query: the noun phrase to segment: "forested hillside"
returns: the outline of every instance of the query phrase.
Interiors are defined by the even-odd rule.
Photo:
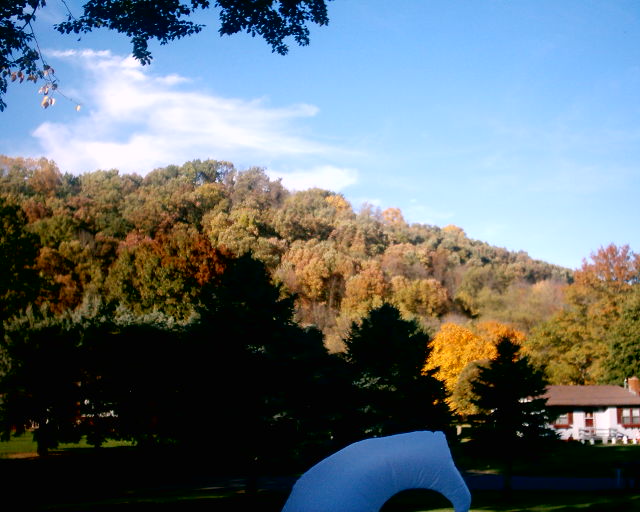
[[[504,339],[522,347],[530,360],[545,370],[551,383],[621,382],[625,377],[640,373],[640,256],[626,247],[601,247],[574,272],[467,237],[460,227],[407,224],[398,208],[381,210],[365,204],[355,209],[342,195],[320,189],[290,192],[258,167],[238,172],[230,162],[198,161],[154,170],[143,176],[100,170],[77,176],[62,172],[51,161],[0,157],[0,282],[2,341],[0,363],[1,430],[6,434],[33,427],[44,452],[61,440],[85,435],[97,445],[107,438],[135,439],[140,444],[161,442],[191,443],[193,424],[206,424],[215,435],[244,445],[246,460],[271,457],[269,446],[287,446],[288,456],[328,449],[363,437],[420,428],[449,428],[453,414],[474,413],[471,382]],[[250,431],[257,441],[250,445],[241,439]]]
[[[561,287],[571,280],[571,271],[529,258],[525,252],[515,253],[468,238],[460,227],[407,224],[398,208],[381,210],[365,204],[355,209],[340,195],[321,188],[292,193],[257,168],[238,171],[228,162],[197,161],[155,170],[144,176],[120,174],[117,170],[91,172],[78,176],[61,173],[52,161],[3,158],[0,162],[3,204],[20,206],[33,252],[31,267],[42,280],[31,299],[57,313],[76,309],[88,300],[98,300],[140,314],[158,310],[180,321],[191,316],[201,287],[221,273],[219,254],[243,255],[249,252],[265,264],[274,280],[296,296],[296,318],[302,325],[314,324],[321,329],[330,348],[338,351],[349,324],[384,302],[395,304],[406,318],[416,319],[434,332],[443,320],[488,319],[511,323],[526,332],[562,307]],[[28,278],[15,286],[27,286]]]

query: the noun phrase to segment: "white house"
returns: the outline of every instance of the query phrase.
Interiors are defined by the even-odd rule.
[[[572,385],[553,385],[548,387],[546,395],[548,408],[556,416],[553,425],[563,440],[576,440],[593,443],[597,440],[604,442],[640,442],[640,379],[632,377],[625,381],[625,386],[603,385],[576,386]]]

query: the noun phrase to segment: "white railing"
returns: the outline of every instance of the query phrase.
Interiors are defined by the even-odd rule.
[[[588,427],[579,429],[579,440],[583,442],[588,441],[592,443],[598,440],[606,443],[610,441],[614,443],[618,440],[623,440],[626,436],[614,428],[603,428]]]

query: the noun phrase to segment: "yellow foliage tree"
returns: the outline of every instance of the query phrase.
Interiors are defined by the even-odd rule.
[[[432,341],[432,351],[423,371],[436,370],[434,375],[444,383],[447,390],[450,394],[454,393],[464,369],[473,363],[494,358],[496,354],[496,345],[499,340],[506,337],[519,345],[523,343],[525,337],[523,333],[510,326],[493,321],[485,321],[476,325],[473,330],[450,322],[444,323]],[[453,409],[459,409],[454,396],[448,400]]]
[[[503,338],[508,338],[515,343],[519,345],[522,345],[525,339],[525,334],[511,326],[495,321],[485,321],[477,324],[475,328],[475,332],[486,341],[495,345]]]
[[[436,370],[435,376],[444,383],[449,393],[453,390],[463,369],[471,362],[491,358],[496,354],[495,344],[483,337],[476,334],[467,328],[451,322],[447,322],[442,325],[432,342],[432,351],[423,371]]]

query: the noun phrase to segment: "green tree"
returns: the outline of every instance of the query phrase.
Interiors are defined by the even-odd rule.
[[[78,442],[80,435],[79,424],[82,399],[81,393],[82,371],[79,361],[79,350],[81,336],[76,324],[68,317],[55,318],[29,314],[14,320],[7,328],[6,334],[0,342],[0,397],[0,426],[3,439],[8,439],[11,433],[21,434],[33,428],[38,454],[45,455],[60,442]]]
[[[344,356],[351,368],[354,386],[358,394],[355,422],[359,428],[359,437],[377,436],[425,429],[440,430],[449,428],[450,416],[445,398],[444,384],[433,376],[433,372],[423,372],[422,368],[430,352],[430,341],[428,335],[422,331],[416,322],[403,320],[398,310],[389,304],[385,304],[369,312],[360,325],[353,324],[350,334],[345,340],[346,348]]]
[[[238,207],[233,209],[229,214],[223,211],[207,216],[207,225],[205,229],[212,243],[216,247],[227,250],[237,256],[241,256],[250,252],[257,259],[261,260],[271,268],[275,268],[279,262],[285,244],[283,240],[277,238],[268,222],[269,210],[260,210],[253,208]]]
[[[472,384],[478,377],[480,369],[489,363],[489,359],[470,361],[461,371],[450,397],[450,401],[454,406],[454,412],[459,417],[462,422],[467,422],[471,416],[478,414],[478,408],[473,402],[476,397],[473,392]]]
[[[396,276],[391,280],[393,301],[406,317],[414,316],[417,317],[437,317],[447,312],[448,297],[446,289],[439,282],[434,279],[420,279],[410,280],[402,276]]]
[[[86,0],[79,13],[73,12],[64,4],[68,11],[67,20],[54,25],[55,29],[62,34],[84,34],[100,28],[106,28],[127,36],[131,40],[133,56],[143,64],[149,64],[152,58],[148,46],[149,40],[156,40],[163,44],[200,32],[205,26],[189,19],[198,12],[211,7],[216,8],[220,24],[219,35],[230,35],[242,32],[263,37],[273,51],[283,55],[288,52],[287,39],[291,37],[299,45],[309,45],[309,24],[327,25],[328,21],[326,0],[297,0],[258,2],[250,0],[157,0],[153,2],[146,0]],[[53,92],[57,86],[53,71],[45,62],[39,50],[33,28],[36,17],[45,4],[45,0],[13,0],[0,5],[0,71],[0,112],[6,107],[3,97],[6,92],[9,81],[35,81],[44,80]]]
[[[584,385],[593,384],[602,381],[604,374],[603,363],[607,355],[607,346],[603,338],[594,338],[592,328],[587,319],[574,309],[569,309],[560,312],[547,321],[535,327],[527,341],[526,345],[530,352],[532,361],[538,365],[545,365],[548,378],[552,384],[565,384]]]
[[[0,275],[0,335],[3,331],[2,323],[13,315],[18,313],[37,297],[39,278],[34,268],[39,247],[38,238],[26,229],[27,223],[26,217],[20,206],[12,203],[0,195],[0,266],[1,270]]]
[[[83,371],[82,387],[83,397],[83,414],[82,431],[93,444],[99,445],[106,439],[110,438],[130,440],[143,447],[172,446],[184,440],[187,427],[193,424],[186,419],[193,415],[191,396],[194,391],[186,385],[189,373],[193,368],[189,361],[190,352],[185,332],[185,325],[176,322],[173,318],[159,314],[110,318],[84,326],[82,331],[83,341],[80,352],[80,364]]]
[[[124,219],[136,229],[148,235],[152,236],[162,229],[167,230],[176,222],[183,222],[202,229],[204,215],[213,208],[219,208],[222,203],[224,207],[227,198],[225,187],[222,182],[231,173],[235,172],[231,164],[212,160],[201,161],[195,160],[180,166],[172,165],[154,170],[146,175],[137,189],[128,194],[122,213]]]
[[[542,397],[546,390],[547,382],[543,372],[532,365],[527,356],[520,354],[521,347],[508,337],[504,337],[497,344],[497,355],[484,366],[479,367],[477,377],[470,383],[474,397],[470,401],[481,411],[473,418],[475,441],[479,443],[490,453],[499,457],[504,461],[507,481],[505,487],[510,488],[510,478],[513,461],[516,454],[522,454],[524,449],[533,447],[536,442],[552,437],[552,431],[549,427],[550,417],[546,409],[546,399]]]
[[[291,242],[297,240],[302,240],[306,241],[312,239],[322,241],[327,239],[334,229],[337,215],[340,211],[334,206],[335,200],[335,195],[329,191],[317,188],[291,194],[285,201],[282,208],[278,212],[275,221],[275,226],[280,236]]]
[[[122,175],[117,170],[97,171],[79,176],[79,192],[68,199],[69,206],[73,209],[75,218],[92,233],[99,233],[109,236],[124,237],[130,230],[132,226],[123,215],[123,211],[127,204],[128,196],[134,192],[140,185],[142,178],[134,174],[128,175]]]
[[[640,255],[634,253],[626,246],[618,247],[612,244],[591,254],[590,260],[584,260],[582,267],[574,272],[575,281],[567,287],[565,295],[566,307],[543,323],[533,329],[529,346],[532,350],[532,356],[539,361],[549,361],[548,372],[553,384],[590,384],[607,381],[607,360],[609,349],[607,340],[620,317],[623,305],[640,281]]]
[[[245,470],[255,462],[262,463],[303,451],[305,444],[328,442],[333,428],[329,422],[333,414],[327,408],[327,401],[333,387],[330,368],[337,366],[327,353],[318,330],[300,328],[293,320],[293,300],[272,283],[264,264],[248,255],[230,260],[219,282],[205,289],[198,323],[189,331],[193,349],[189,367],[188,385],[192,392],[190,397],[196,420],[210,431],[208,441],[216,451],[216,456],[236,464],[240,462]],[[202,408],[202,403],[211,403],[215,406]]]
[[[607,371],[607,381],[618,384],[622,383],[628,377],[640,375],[640,286],[636,285],[631,293],[626,299],[622,306],[620,317],[613,325],[609,331],[606,338],[609,350],[605,366]]]

